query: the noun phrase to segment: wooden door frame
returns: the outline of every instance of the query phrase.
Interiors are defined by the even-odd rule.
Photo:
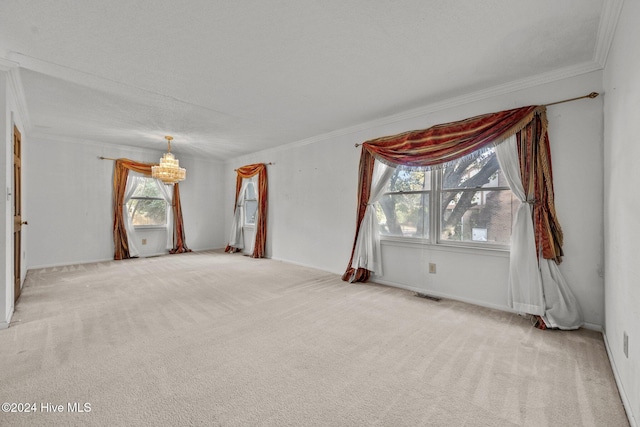
[[[13,127],[12,149],[13,155],[13,214],[14,224],[13,237],[14,259],[14,304],[16,303],[21,294],[22,276],[22,236],[21,231],[23,223],[22,218],[22,182],[21,145],[22,141],[21,134],[15,124]]]

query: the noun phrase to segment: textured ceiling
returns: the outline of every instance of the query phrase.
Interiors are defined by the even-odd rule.
[[[32,135],[62,139],[131,145],[164,150],[164,134],[175,135],[174,152],[223,159],[312,137],[456,97],[561,69],[597,69],[609,4],[603,0],[480,0],[293,0],[251,1],[192,0],[184,3],[167,0],[67,0],[51,1],[1,0],[0,5],[0,57],[18,64]]]

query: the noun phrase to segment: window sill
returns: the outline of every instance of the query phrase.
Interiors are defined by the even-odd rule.
[[[491,256],[504,257],[509,257],[510,253],[510,249],[506,247],[494,246],[481,246],[470,244],[433,243],[426,239],[412,238],[406,238],[387,236],[381,236],[381,244],[387,246],[392,246],[426,250],[437,251],[463,253]]]
[[[140,225],[136,226],[134,226],[135,231],[155,230],[166,230],[168,226],[164,225]]]

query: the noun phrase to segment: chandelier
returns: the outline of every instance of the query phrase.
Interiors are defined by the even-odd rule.
[[[169,185],[182,181],[186,178],[186,169],[179,167],[179,161],[171,152],[171,144],[172,136],[164,136],[168,143],[168,152],[164,154],[160,160],[159,165],[155,166],[152,166],[152,177],[161,180],[164,184]]]

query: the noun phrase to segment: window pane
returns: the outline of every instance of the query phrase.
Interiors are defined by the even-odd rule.
[[[380,228],[380,233],[384,235],[426,238],[429,238],[429,217],[428,213],[429,199],[429,192],[422,193],[402,194],[390,194],[384,195],[376,207],[378,221]]]
[[[166,215],[166,208],[167,204],[164,200],[152,199],[131,199],[127,204],[128,213],[132,219],[133,226],[143,225],[165,226],[167,222]]]
[[[386,192],[415,191],[426,190],[430,190],[430,172],[427,171],[409,170],[399,166],[395,170],[390,179]]]
[[[494,191],[489,190],[485,191],[442,191],[441,240],[448,241],[481,242],[506,245],[510,244],[510,239],[513,217],[519,203],[510,190],[500,190]]]
[[[479,155],[477,158],[471,158],[461,159],[452,164],[447,165],[443,169],[442,189],[477,188],[509,187],[500,169],[494,147]]]
[[[163,197],[159,190],[155,179],[146,177],[139,177],[138,184],[134,192],[133,197],[147,197],[158,198],[162,199]]]
[[[257,199],[255,189],[254,183],[250,182],[247,186],[245,190],[245,199],[248,200],[255,200]]]
[[[245,202],[245,224],[252,225],[250,224],[255,224],[258,204],[258,202],[254,200],[248,200],[246,201]]]

